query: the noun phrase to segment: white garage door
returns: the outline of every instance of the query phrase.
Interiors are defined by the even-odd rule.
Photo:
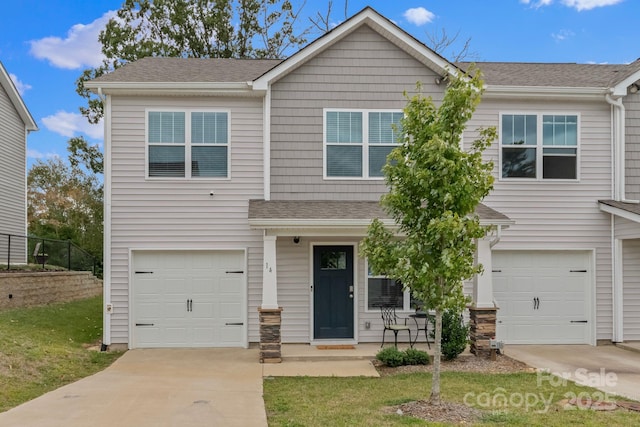
[[[592,274],[589,252],[557,251],[493,251],[493,262],[494,297],[498,305],[496,334],[498,339],[511,344],[591,344],[590,333],[592,328],[591,309],[591,292]]]
[[[246,334],[246,291],[244,267],[244,251],[137,251],[133,253],[132,314],[133,348],[174,347],[236,347],[244,345]]]

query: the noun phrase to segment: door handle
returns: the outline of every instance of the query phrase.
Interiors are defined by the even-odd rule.
[[[192,312],[193,310],[193,300],[191,299],[187,299],[187,312]]]
[[[538,310],[540,306],[540,301],[538,297],[535,297],[533,298],[534,310]]]

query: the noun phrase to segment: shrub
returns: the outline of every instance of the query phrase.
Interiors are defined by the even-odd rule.
[[[404,364],[404,354],[395,347],[387,347],[377,353],[376,358],[387,366],[391,367],[395,367],[400,366]]]
[[[387,347],[377,353],[376,358],[387,366],[392,367],[396,367],[404,365],[427,365],[430,361],[428,354],[426,352],[410,348],[404,351],[400,351],[394,347]]]
[[[404,350],[404,365],[425,365],[429,364],[430,360],[429,355],[424,351],[419,350],[411,348]]]
[[[469,330],[469,326],[465,325],[461,314],[451,311],[443,311],[442,326],[442,334],[441,347],[442,355],[444,360],[453,360],[464,351],[468,343]]]

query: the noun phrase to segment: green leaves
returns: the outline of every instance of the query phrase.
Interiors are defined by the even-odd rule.
[[[403,133],[399,146],[390,153],[384,173],[390,191],[381,198],[381,203],[399,227],[396,234],[403,236],[398,239],[377,220],[372,223],[360,247],[374,271],[399,279],[423,300],[429,308],[462,310],[467,302],[462,290],[462,282],[471,278],[481,270],[481,266],[474,265],[475,241],[487,232],[473,211],[493,187],[492,163],[483,161],[482,153],[496,136],[495,128],[479,129],[477,139],[468,151],[462,150],[460,144],[467,123],[479,102],[483,89],[480,73],[472,67],[468,74],[452,78],[440,105],[436,106],[431,98],[420,95],[421,85],[417,85],[417,94],[410,97],[406,94],[407,101],[401,126]]]
[[[97,123],[103,115],[102,101],[84,88],[84,83],[138,59],[151,56],[197,58],[283,58],[288,50],[305,44],[308,28],[296,33],[296,26],[301,8],[294,9],[290,0],[240,0],[236,2],[225,0],[126,0],[117,12],[117,16],[109,21],[99,37],[105,59],[102,65],[94,69],[85,70],[76,82],[76,92],[87,100],[87,106],[79,108],[91,123]]]

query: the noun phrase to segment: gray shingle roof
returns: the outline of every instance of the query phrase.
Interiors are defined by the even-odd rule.
[[[599,200],[599,203],[613,207],[619,209],[638,215],[640,215],[640,204],[636,203],[621,202],[612,200]]]
[[[476,63],[479,68],[483,72],[485,83],[489,85],[506,86],[539,86],[562,87],[582,87],[601,88],[610,87],[640,69],[640,59],[630,64],[587,64],[565,63],[518,63],[496,62],[480,62]],[[466,70],[471,63],[463,62],[455,64]]]
[[[249,200],[249,219],[280,219],[303,220],[325,220],[329,219],[342,220],[351,220],[355,219],[370,220],[374,218],[387,219],[389,218],[377,201],[303,201],[279,201]],[[508,217],[480,203],[476,209],[480,219],[489,222],[509,221]]]
[[[206,82],[245,82],[254,80],[281,62],[282,60],[211,58],[175,58],[147,57],[127,64],[112,72],[95,79],[94,82]]]

